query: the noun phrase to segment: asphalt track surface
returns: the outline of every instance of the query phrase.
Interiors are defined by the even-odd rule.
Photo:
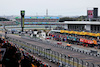
[[[49,61],[49,60],[42,58],[44,57],[39,57],[38,55],[34,54],[33,55],[39,59],[40,59],[49,65],[49,66],[54,67],[58,67],[58,65]],[[28,40],[25,40],[21,39],[21,37],[17,35],[16,37],[16,35],[8,34],[9,37],[13,38],[24,41],[28,43],[30,43],[26,41]],[[0,34],[4,35],[5,34],[0,32]],[[2,64],[0,64],[0,67],[2,67]],[[19,67],[21,67],[20,64]]]
[[[35,45],[45,48],[51,48],[52,51],[54,51],[65,54],[65,55],[69,55],[76,58],[81,59],[88,62],[100,65],[100,58],[95,57],[84,54],[72,51],[63,49],[62,48],[58,48],[53,46],[41,43],[30,40],[24,38],[24,39],[15,35],[8,34],[8,36],[22,41]]]

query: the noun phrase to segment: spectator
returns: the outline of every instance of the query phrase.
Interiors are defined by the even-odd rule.
[[[7,51],[6,52],[3,58],[3,59],[2,63],[3,67],[19,67],[18,61],[16,57],[16,53],[17,49],[14,47],[13,46],[9,47],[9,50]]]
[[[24,59],[21,60],[21,67],[31,67],[31,61],[30,61],[28,56],[24,56]]]

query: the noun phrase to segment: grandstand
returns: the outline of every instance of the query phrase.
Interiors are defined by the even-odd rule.
[[[35,17],[25,17],[25,22],[59,22],[59,17],[49,17],[43,16],[45,17],[41,16],[37,16],[39,17],[33,16]],[[16,17],[17,18],[15,18],[17,22],[18,20],[19,24],[21,21],[21,17]]]
[[[18,22],[14,21],[0,21],[0,25],[6,25],[4,26],[14,25],[18,25]]]
[[[53,28],[57,27],[56,23],[58,23],[60,18],[61,17],[51,16],[36,16],[30,17],[26,16],[24,22],[24,29],[35,29],[33,28],[43,29],[47,27],[48,28]],[[16,26],[6,26],[8,29],[12,29],[12,27],[14,28],[15,27],[15,28],[20,30],[21,28],[21,17],[15,17],[16,22],[18,22],[18,25]]]

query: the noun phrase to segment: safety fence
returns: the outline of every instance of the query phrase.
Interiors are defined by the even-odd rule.
[[[27,39],[36,41],[44,44],[51,45],[55,47],[56,47],[68,50],[74,51],[80,53],[81,53],[92,56],[96,57],[100,57],[100,53],[97,52],[99,51],[91,50],[85,50],[81,48],[80,50],[80,48],[72,47],[67,47],[60,45],[51,43],[50,41],[46,41],[45,39],[45,41],[37,38],[31,38],[23,36],[22,37],[22,38],[26,38]]]
[[[57,63],[55,64],[60,63],[60,66],[62,66],[69,67],[67,66],[72,67],[100,67],[100,65],[95,65],[97,64],[90,63],[86,61],[84,61],[80,59],[69,56],[55,51],[50,50],[52,49],[48,49],[38,46],[37,46],[33,44],[28,43],[20,40],[9,37],[8,36],[8,40],[10,40],[11,41],[19,47],[24,49],[29,52],[33,54],[34,53],[38,54],[38,55],[50,60],[52,62]],[[59,45],[50,44],[50,45],[55,46],[59,48],[62,48],[75,51],[79,51],[78,50],[74,50],[73,48],[70,48]],[[38,39],[34,39],[35,41],[38,40],[36,41],[43,43],[47,43],[43,41]],[[48,41],[47,44],[49,44]]]

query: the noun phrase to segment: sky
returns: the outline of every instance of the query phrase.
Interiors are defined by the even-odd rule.
[[[35,15],[39,16],[43,16],[46,15],[46,9],[48,9],[48,15],[53,16],[77,16],[86,15],[87,13],[87,9],[90,9],[94,7],[98,7],[98,13],[100,16],[100,0],[0,0],[0,16],[4,16],[5,14],[5,16],[16,15],[20,16],[20,12],[21,10],[25,10],[25,15],[28,16],[37,16]]]

